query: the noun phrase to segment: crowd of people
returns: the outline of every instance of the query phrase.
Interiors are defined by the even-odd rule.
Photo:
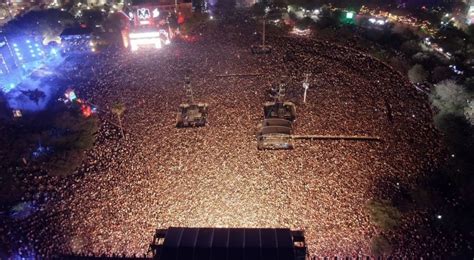
[[[88,152],[87,159],[72,177],[47,180],[52,196],[41,205],[41,215],[22,224],[30,242],[39,254],[146,254],[156,228],[167,228],[171,226],[202,227],[282,227],[304,230],[309,253],[318,256],[355,256],[372,254],[372,240],[382,233],[397,245],[392,253],[396,255],[432,255],[443,249],[434,234],[429,240],[411,238],[410,234],[424,219],[423,213],[415,212],[405,219],[397,232],[386,234],[372,220],[367,205],[371,200],[388,198],[411,184],[418,175],[427,173],[438,165],[441,151],[427,98],[416,90],[406,79],[381,62],[365,54],[327,42],[274,34],[268,36],[268,42],[273,48],[269,55],[252,55],[250,45],[259,41],[259,36],[250,20],[237,23],[214,20],[198,28],[192,41],[180,40],[161,50],[141,50],[135,53],[123,51],[105,52],[82,58],[80,70],[70,76],[75,82],[75,90],[98,107],[102,124],[94,148]],[[255,134],[263,116],[263,102],[270,100],[269,89],[283,81],[286,85],[286,99],[295,103],[297,108],[295,134],[360,135],[380,137],[382,142],[348,141],[297,141],[292,151],[258,151]],[[179,129],[174,126],[179,104],[187,101],[184,85],[185,74],[190,76],[195,100],[209,105],[208,123],[204,128]],[[117,103],[124,103],[126,110],[122,119],[125,135],[121,137],[116,118],[109,110]],[[308,72],[310,81],[306,103],[303,103],[303,82]]]

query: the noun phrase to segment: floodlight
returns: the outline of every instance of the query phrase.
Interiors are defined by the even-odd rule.
[[[159,10],[156,8],[155,8],[152,13],[153,17],[153,18],[157,18],[160,14]]]

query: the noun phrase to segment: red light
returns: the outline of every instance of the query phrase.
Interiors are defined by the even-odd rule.
[[[179,23],[177,24],[181,24],[180,25],[184,23],[185,21],[185,19],[183,15],[181,14],[179,14],[177,22]]]
[[[92,110],[90,106],[86,105],[81,105],[81,109],[83,116],[87,118],[87,117],[91,116],[92,112]]]

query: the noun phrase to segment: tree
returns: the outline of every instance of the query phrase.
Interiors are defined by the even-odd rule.
[[[289,2],[286,0],[274,0],[272,1],[274,6],[278,8],[285,8],[287,7]]]
[[[333,12],[332,12],[330,8],[326,6],[323,6],[321,9],[321,13],[320,17],[317,22],[316,25],[319,29],[323,29],[329,27],[335,27],[339,25],[339,23],[338,14]]]
[[[394,56],[390,58],[389,61],[390,66],[391,66],[398,71],[404,74],[407,73],[409,66],[406,61],[399,57]]]
[[[303,30],[308,28],[314,23],[312,19],[308,17],[304,17],[303,19],[297,21],[295,26],[299,29]]]
[[[104,12],[98,9],[91,9],[89,10],[82,10],[82,15],[80,19],[80,22],[91,28],[95,28],[95,26],[100,24],[104,21],[105,17]]]
[[[0,92],[0,119],[4,118],[2,117],[7,117],[7,115],[9,116],[8,105],[8,104],[3,92]]]
[[[474,44],[474,24],[469,25],[466,29],[466,33],[468,37],[469,42],[472,44]]]
[[[463,86],[458,84],[453,80],[445,80],[435,85],[433,92],[430,97],[432,102],[432,105],[438,109],[439,114],[443,114],[464,115],[465,109],[469,105],[468,100],[474,98],[466,92]]]
[[[469,100],[467,105],[464,109],[464,114],[466,118],[471,125],[474,125],[474,102],[473,100]]]
[[[92,148],[96,139],[96,134],[98,131],[98,118],[94,116],[85,119],[78,111],[66,111],[56,113],[51,126],[47,126],[41,134],[41,139],[45,147],[52,147],[54,152],[47,159],[46,163],[49,175],[67,175],[72,173],[81,163],[84,157],[83,151]]]
[[[374,237],[372,241],[371,250],[373,255],[378,256],[390,255],[392,251],[392,247],[389,241],[384,237],[379,235],[379,236]]]
[[[262,2],[258,2],[254,4],[251,9],[255,16],[259,17],[263,17],[265,14],[265,8],[266,8],[265,4],[261,3]]]
[[[384,231],[388,231],[392,230],[398,226],[400,222],[401,215],[397,208],[392,205],[390,201],[386,200],[380,200],[378,201],[371,201],[368,206],[371,217],[374,224],[378,226],[384,230]]]
[[[400,46],[400,50],[407,55],[410,56],[414,55],[421,50],[421,48],[416,40],[410,40],[406,41]]]
[[[110,14],[104,22],[104,28],[108,29],[107,30],[107,31],[112,30],[118,32],[119,32],[126,27],[129,22],[129,20],[123,15],[119,13],[112,13],[114,14]]]
[[[408,72],[408,76],[409,80],[413,83],[420,83],[424,81],[428,78],[429,73],[424,69],[422,65],[418,64],[415,64]]]
[[[296,7],[300,7],[308,10],[312,10],[320,6],[317,1],[305,0],[289,0],[288,3],[288,4]]]
[[[122,103],[117,103],[115,104],[114,104],[111,110],[113,114],[114,113],[117,116],[122,137],[125,138],[125,136],[122,124],[122,117],[126,110],[126,108],[124,104]]]
[[[436,83],[449,79],[453,74],[452,70],[449,67],[445,66],[438,66],[434,68],[434,69],[431,73],[431,82]]]
[[[330,3],[332,3],[337,7],[346,9],[356,11],[360,10],[363,4],[364,4],[363,1],[357,0],[342,0],[338,1],[330,1]]]
[[[430,70],[434,69],[437,66],[442,62],[437,56],[432,53],[428,52],[419,52],[412,56],[412,59],[414,63],[421,64],[425,69]]]
[[[46,37],[59,36],[65,26],[69,26],[75,22],[71,14],[55,9],[46,9],[48,10],[31,11],[20,17],[16,18],[5,26],[4,31],[7,35],[15,37],[22,34],[29,37]]]
[[[474,77],[469,77],[465,79],[464,84],[465,87],[468,92],[473,93],[474,93]]]

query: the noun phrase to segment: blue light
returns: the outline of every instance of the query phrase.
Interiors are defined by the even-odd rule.
[[[32,57],[36,57],[35,54],[32,54]]]
[[[26,40],[26,43],[30,43],[30,40]]]
[[[17,47],[17,44],[15,43],[12,44],[14,45],[12,46]]]
[[[51,53],[54,55],[58,54],[57,53],[57,50],[55,49],[51,49]]]

